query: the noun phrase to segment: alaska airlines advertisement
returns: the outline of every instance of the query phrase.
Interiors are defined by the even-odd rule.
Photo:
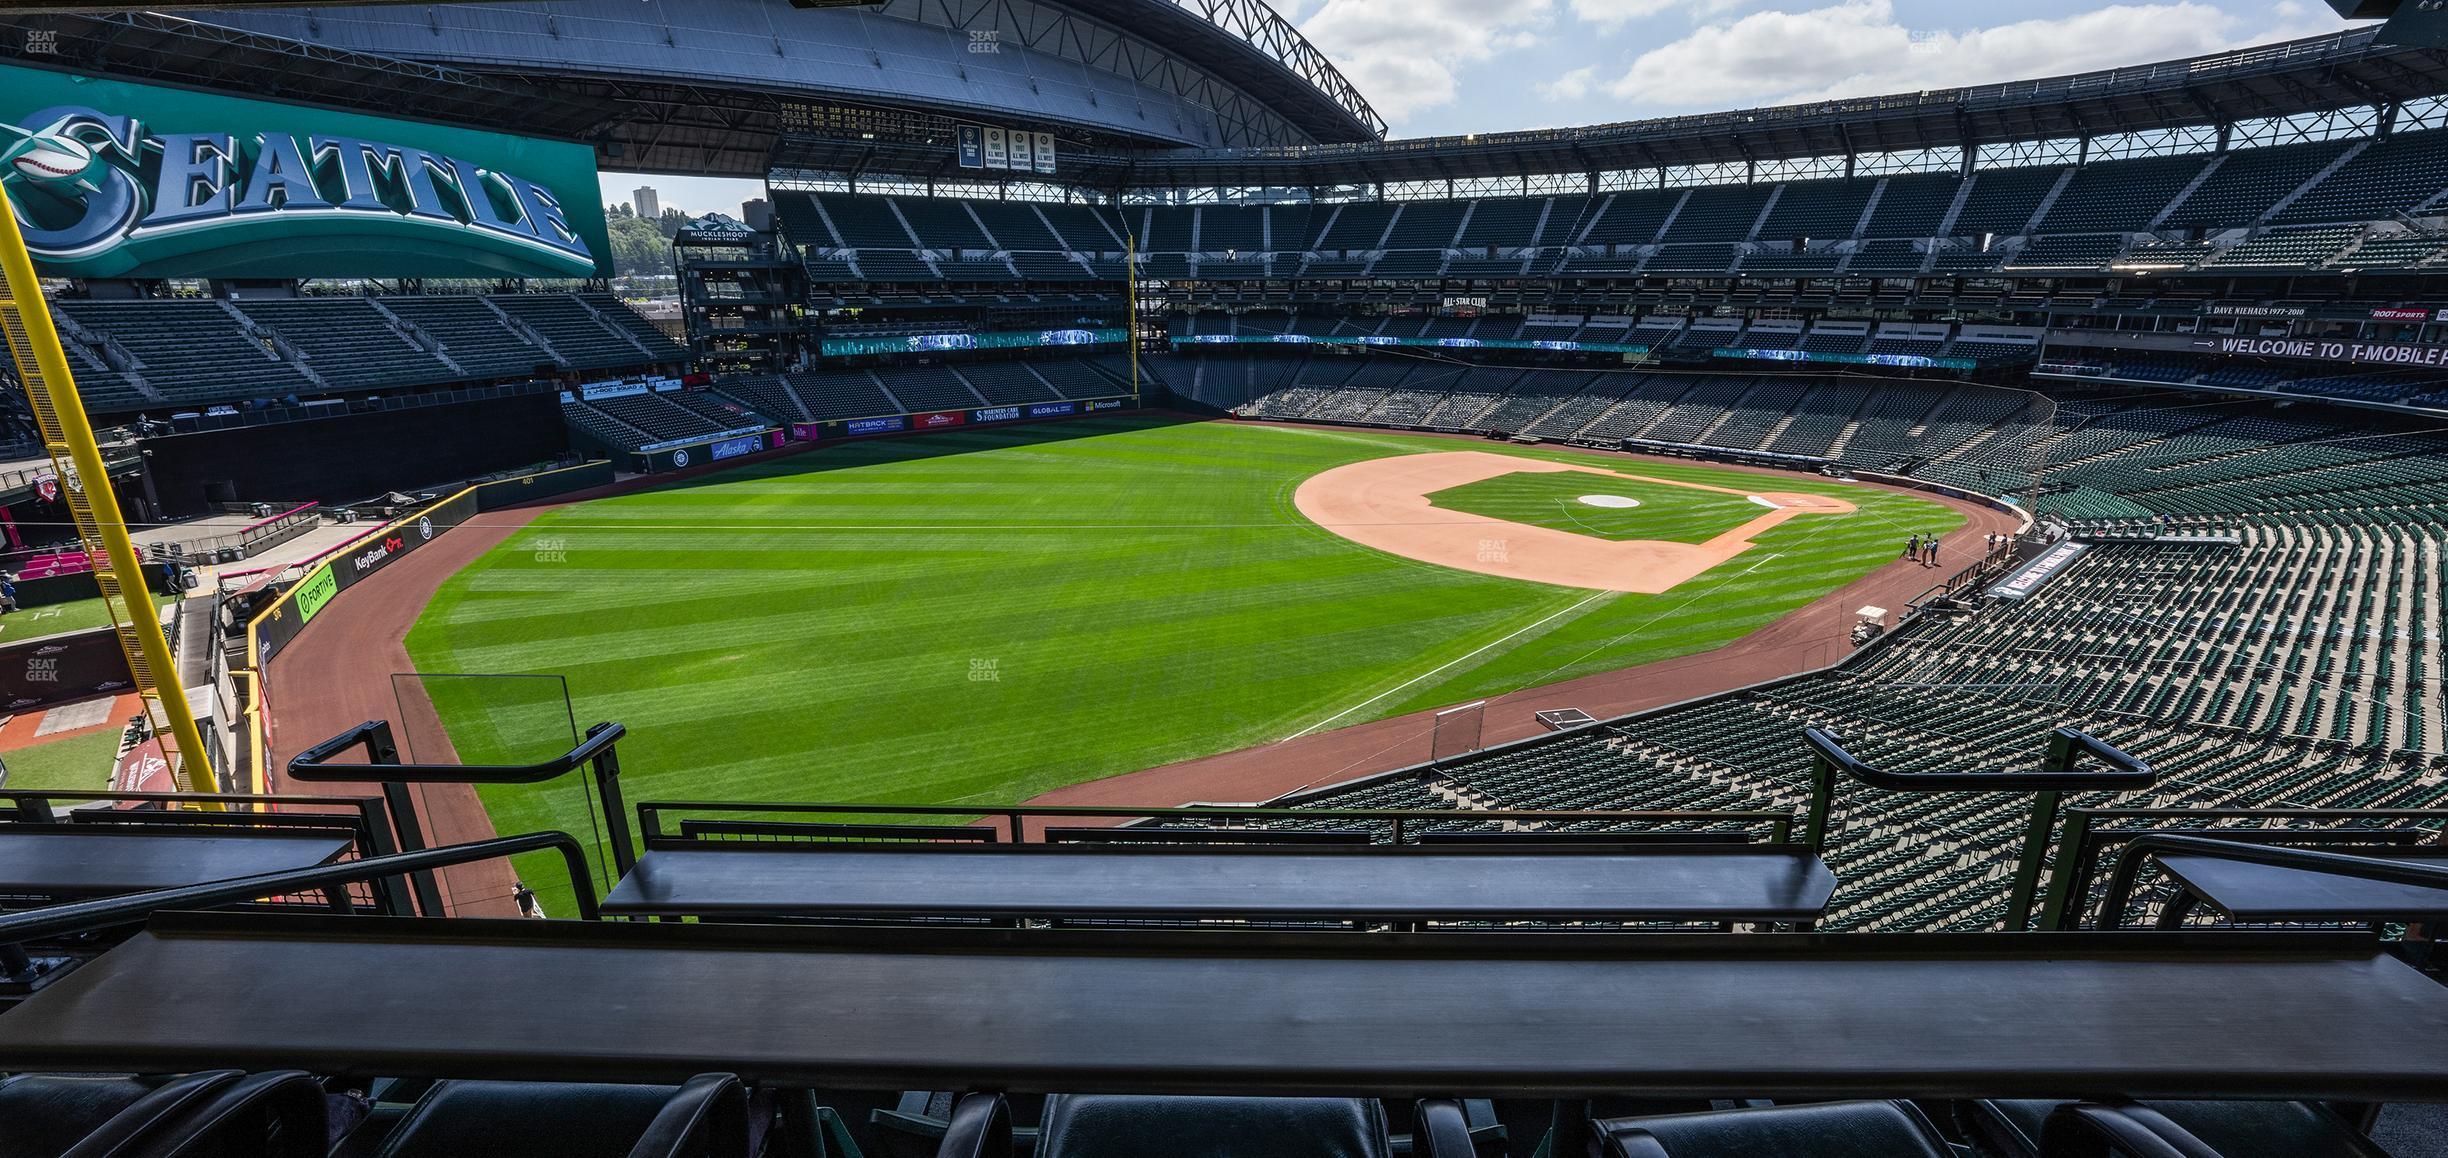
[[[488,277],[583,278],[598,276],[610,252],[591,147],[0,65],[0,182],[41,273],[86,278]]]

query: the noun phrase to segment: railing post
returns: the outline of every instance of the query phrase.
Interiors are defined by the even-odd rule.
[[[361,799],[360,815],[366,826],[370,854],[376,857],[390,855],[401,851],[394,832],[390,808],[381,797]],[[387,876],[371,882],[380,894],[387,912],[393,915],[411,915],[415,911],[406,880],[397,876]]]
[[[610,843],[616,878],[626,877],[635,866],[637,858],[624,799],[620,785],[620,773],[616,747],[608,747],[596,755],[590,765],[605,814],[606,834]],[[614,726],[607,722],[591,727],[586,735],[591,738]]]
[[[2008,900],[2006,924],[2007,931],[2023,931],[2029,927],[2031,906],[2059,810],[2062,794],[2056,790],[2035,793],[2031,817],[2026,829],[2022,853],[2017,865]]]
[[[403,852],[424,851],[427,847],[417,807],[406,783],[386,780],[380,785],[398,835],[399,850]],[[370,765],[397,765],[401,763],[399,750],[388,721],[371,721],[363,731],[363,741]],[[436,875],[428,869],[409,874],[409,885],[415,897],[418,912],[427,916],[443,916],[446,909]]]
[[[1816,853],[1823,853],[1832,806],[1838,768],[1835,760],[1812,739],[1819,731],[1812,729],[1805,731],[1805,739],[1813,748],[1812,794],[1801,843]]]
[[[2059,844],[2038,926],[2041,930],[2061,930],[2071,928],[2066,919],[2076,890],[2087,876],[2091,859],[2090,850],[2091,811],[2087,809],[2076,809],[2066,814],[2064,834]]]

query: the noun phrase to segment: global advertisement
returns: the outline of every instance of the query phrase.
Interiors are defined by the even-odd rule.
[[[591,146],[507,135],[0,65],[0,184],[41,273],[81,278],[511,277],[590,278],[608,272],[609,245]]]
[[[1078,405],[1072,402],[1030,404],[1026,411],[1028,417],[1037,418],[1071,415],[1078,411]]]

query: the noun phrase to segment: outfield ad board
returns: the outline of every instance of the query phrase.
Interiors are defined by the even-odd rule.
[[[795,441],[813,441],[1030,421],[1039,421],[1121,410],[1137,404],[1135,399],[1119,397],[1094,400],[1075,400],[1002,406],[904,416],[793,424],[790,434]]]
[[[76,633],[35,637],[12,645],[0,646],[0,711],[23,712],[49,704],[88,698],[99,694],[124,691],[131,687],[128,664],[114,629],[102,628]]]
[[[589,278],[609,273],[609,248],[592,147],[0,64],[0,182],[41,273],[80,278],[478,277]]]
[[[1710,350],[1711,357],[1728,359],[1859,365],[1902,368],[1923,368],[1970,371],[1977,368],[1977,363],[1970,359],[1892,353],[1862,354],[1829,353],[1788,349],[1767,349],[1723,347]]]
[[[1424,338],[1375,335],[1315,335],[1286,333],[1251,335],[1198,334],[1175,337],[1170,341],[1176,350],[1215,345],[1305,345],[1375,347],[1419,347],[1457,349],[1534,350],[1557,352],[1585,352],[1647,355],[1651,349],[1648,345],[1629,343],[1481,338]]]
[[[479,508],[476,488],[469,488],[377,529],[332,552],[253,625],[257,667],[267,663],[302,631],[335,597],[476,515]]]
[[[339,590],[338,579],[329,565],[318,568],[298,584],[294,600],[300,624],[310,623],[313,619]]]
[[[819,352],[826,357],[834,357],[999,349],[1015,349],[1120,344],[1129,338],[1126,330],[1118,327],[1046,329],[1042,331],[951,332],[878,338],[822,338]]]
[[[727,432],[708,439],[702,438],[662,444],[627,455],[630,468],[646,473],[683,469],[736,458],[762,450],[782,447],[790,438],[781,428],[768,428],[752,432]]]

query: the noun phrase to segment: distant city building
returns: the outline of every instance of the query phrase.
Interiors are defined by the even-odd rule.
[[[650,186],[642,186],[633,191],[633,211],[639,217],[652,220],[661,215],[658,191]]]
[[[773,227],[773,211],[769,202],[761,197],[743,202],[741,220],[750,227],[761,232],[770,231]]]

